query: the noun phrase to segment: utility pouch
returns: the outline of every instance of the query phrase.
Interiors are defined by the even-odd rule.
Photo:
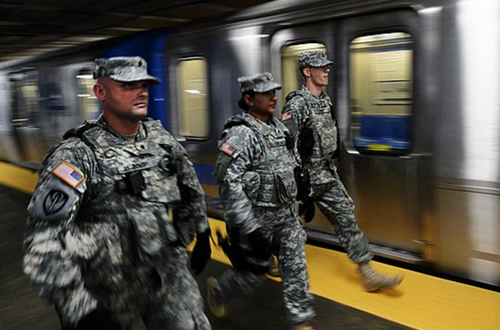
[[[307,128],[303,128],[299,135],[298,150],[299,153],[302,160],[302,162],[307,162],[311,159],[310,158],[313,153],[314,143],[314,134],[313,129],[305,127]]]
[[[304,168],[300,167],[295,167],[294,170],[294,174],[297,185],[297,191],[298,189],[297,197],[297,201],[305,201],[309,196],[311,188],[309,175],[307,171]]]
[[[243,188],[248,197],[253,201],[257,199],[259,191],[261,184],[261,180],[258,172],[252,171],[248,171],[243,174],[242,180],[244,184],[244,188]]]
[[[139,257],[147,256],[147,260],[157,262],[161,255],[161,251],[164,245],[177,240],[172,224],[166,222],[166,209],[161,205],[156,206],[152,206],[145,210],[138,208],[131,208],[127,209],[127,215],[132,225],[135,242],[140,252]]]
[[[297,194],[298,194],[296,180],[295,182],[293,176],[287,173],[282,173],[280,174],[276,174],[276,187],[279,199],[282,203],[287,204],[292,204],[296,198]]]
[[[196,228],[190,207],[179,203],[176,203],[168,206],[172,209],[173,223],[178,237],[180,241],[180,245],[184,246],[188,246],[193,240],[195,235]]]
[[[145,188],[144,182],[145,182],[143,175],[141,171],[135,171],[131,172],[126,172],[122,180],[115,182],[115,191],[120,194],[124,194],[141,195],[141,193]]]
[[[136,195],[140,195],[141,193],[144,189],[144,179],[143,175],[141,171],[133,171],[135,172],[130,172],[126,173],[124,178],[123,180],[125,184],[125,190],[124,192],[129,194]]]

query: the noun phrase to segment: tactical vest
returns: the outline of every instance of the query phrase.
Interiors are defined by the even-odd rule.
[[[160,261],[164,255],[166,246],[179,243],[180,238],[169,213],[169,206],[179,202],[181,197],[177,182],[174,156],[172,154],[176,141],[166,133],[160,123],[153,121],[144,121],[144,127],[148,137],[139,141],[126,141],[122,139],[96,124],[88,124],[74,131],[72,135],[78,135],[93,151],[97,162],[99,177],[97,181],[92,177],[89,192],[80,209],[77,220],[90,224],[94,222],[108,223],[120,234],[118,239],[122,241],[113,248],[125,250],[116,252],[116,256],[137,256],[139,260],[145,259],[154,263]],[[194,237],[194,227],[192,233],[184,233],[189,241]]]
[[[333,157],[337,149],[338,135],[338,129],[336,124],[336,120],[332,111],[332,104],[330,98],[320,99],[312,96],[309,92],[302,90],[292,91],[287,97],[285,102],[287,102],[295,97],[299,97],[303,98],[307,105],[308,116],[310,121],[308,125],[312,128],[315,144],[314,142],[311,158],[312,163],[327,161]]]
[[[293,170],[297,165],[296,161],[291,150],[293,145],[291,140],[291,136],[286,127],[279,121],[273,119],[273,123],[277,126],[269,125],[261,125],[254,119],[249,118],[249,116],[244,115],[232,117],[225,125],[224,129],[239,125],[244,125],[248,127],[252,130],[259,141],[262,152],[262,157],[252,160],[251,168],[243,175],[244,186],[245,191],[254,204],[258,206],[269,207],[276,207],[295,203],[297,189]]]

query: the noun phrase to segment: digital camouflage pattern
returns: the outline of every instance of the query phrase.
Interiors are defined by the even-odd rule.
[[[291,144],[287,147],[286,136],[288,130],[278,121],[270,116],[268,125],[246,113],[232,117],[227,121],[218,143],[220,151],[215,172],[219,185],[219,191],[225,211],[225,219],[229,226],[239,228],[240,236],[239,241],[245,244],[245,235],[259,228],[272,248],[278,256],[283,283],[284,297],[289,323],[294,324],[305,322],[314,316],[305,259],[305,232],[297,213],[297,204],[295,198],[297,191],[293,170],[297,164],[292,152]],[[221,276],[214,288],[214,293],[223,301],[227,301],[234,297],[242,296],[254,290],[266,278],[252,273],[230,269]],[[268,265],[270,260],[264,260]]]
[[[260,219],[254,217],[255,207],[296,208],[295,198],[297,190],[293,174],[293,169],[297,164],[292,151],[287,149],[285,131],[287,131],[283,124],[272,117],[268,125],[248,114],[244,113],[230,118],[226,123],[218,143],[221,152],[215,166],[215,174],[219,184],[219,190],[225,207],[226,217],[229,225],[240,228],[242,235],[253,231],[262,224],[271,221],[281,221],[278,219]],[[226,151],[227,145],[233,150],[230,154]]]
[[[283,122],[297,140],[300,132],[306,128],[310,128],[313,133],[312,151],[308,158],[302,161],[316,164],[321,163],[328,163],[332,158],[337,148],[337,129],[336,122],[331,111],[332,107],[332,103],[329,97],[326,93],[322,93],[320,97],[316,97],[303,86],[302,89],[291,93],[287,96],[282,113]],[[314,176],[314,180],[328,179],[323,175],[319,176]]]
[[[266,212],[267,216],[271,215],[278,217],[280,224],[276,225],[262,226],[265,237],[272,245],[273,249],[278,257],[278,265],[282,281],[285,307],[287,311],[287,319],[291,325],[303,323],[313,318],[315,314],[313,307],[313,298],[309,290],[309,283],[305,259],[305,250],[306,234],[299,218],[289,210],[276,210],[270,214]],[[217,279],[217,283],[214,287],[214,294],[223,302],[227,302],[235,298],[245,297],[253,292],[266,281],[266,277],[248,272],[242,272],[230,267]]]
[[[251,91],[261,93],[267,92],[273,90],[278,90],[282,88],[280,84],[274,81],[271,73],[265,72],[266,73],[261,73],[251,76],[247,76],[239,77],[238,80],[240,86],[240,90],[242,94],[246,93]]]
[[[282,111],[282,121],[297,140],[302,130],[309,127],[313,132],[313,152],[308,159],[302,159],[305,168],[309,174],[314,201],[333,226],[349,257],[356,263],[368,262],[372,257],[366,238],[358,226],[354,213],[354,204],[339,178],[333,159],[334,154],[338,147],[338,127],[332,109],[332,104],[328,95],[324,91],[318,98],[307,89],[304,85],[302,89],[291,93],[287,96],[285,105]]]
[[[321,67],[329,65],[331,65],[334,63],[332,61],[327,59],[326,52],[322,51],[309,51],[305,52],[302,52],[298,54],[298,65],[299,69],[301,69],[308,66],[315,67]]]
[[[187,266],[187,253],[183,247],[192,240],[194,235],[209,229],[206,213],[204,194],[185,149],[156,121],[144,120],[136,139],[131,141],[122,138],[100,118],[96,124],[81,130],[81,137],[70,137],[51,150],[44,160],[38,183],[28,209],[28,217],[24,245],[24,272],[31,280],[38,294],[47,301],[55,304],[66,325],[75,324],[99,305],[111,310],[125,327],[135,318],[141,315],[148,328],[163,329],[210,329],[197,285]],[[189,207],[192,216],[183,223],[174,223],[168,212],[180,205]],[[57,170],[61,164],[67,164],[65,174]]]
[[[107,77],[120,82],[131,82],[144,80],[149,81],[153,84],[156,85],[160,83],[160,79],[156,77],[152,76],[147,73],[147,62],[142,58],[137,56],[135,57],[121,57],[101,58],[95,59],[96,69],[94,73],[94,80],[103,77]]]

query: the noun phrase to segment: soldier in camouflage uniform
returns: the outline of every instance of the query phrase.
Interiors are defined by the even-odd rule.
[[[28,208],[28,218],[25,238],[24,272],[31,280],[35,289],[43,299],[55,305],[64,330],[83,329],[129,329],[134,320],[140,316],[148,329],[192,330],[212,329],[203,310],[203,301],[197,285],[187,266],[188,257],[185,247],[197,234],[197,243],[191,258],[191,265],[196,273],[201,271],[210,257],[209,226],[206,216],[204,194],[185,149],[158,122],[146,118],[148,106],[148,86],[159,84],[159,79],[148,74],[145,61],[139,57],[117,57],[96,60],[94,93],[102,105],[102,116],[94,123],[88,123],[67,132],[63,141],[52,149],[45,158],[37,186]]]
[[[270,72],[238,78],[242,95],[239,105],[245,112],[230,118],[226,123],[218,143],[220,152],[215,169],[215,175],[219,184],[219,191],[225,211],[225,216],[231,243],[241,248],[246,267],[239,267],[233,262],[234,267],[228,270],[217,279],[211,278],[207,279],[207,305],[210,312],[217,317],[224,317],[226,313],[224,304],[234,297],[240,297],[251,292],[265,281],[264,273],[269,269],[272,251],[279,255],[279,267],[281,272],[287,318],[293,329],[313,329],[309,323],[314,314],[305,259],[305,245],[306,237],[298,212],[295,198],[297,191],[293,170],[297,164],[293,154],[293,142],[288,131],[281,122],[273,117],[276,107],[276,91],[282,86],[275,82]]]
[[[291,92],[287,97],[282,113],[282,121],[296,138],[303,166],[309,177],[311,188],[311,195],[315,203],[335,228],[336,232],[348,255],[358,266],[366,289],[370,292],[376,291],[382,288],[389,288],[397,286],[401,281],[401,276],[390,277],[384,276],[374,271],[369,264],[372,257],[367,240],[358,226],[354,213],[354,203],[348,194],[339,177],[333,161],[338,148],[338,130],[331,100],[324,90],[328,83],[331,61],[327,59],[325,52],[317,51],[310,51],[298,54],[298,63],[299,69],[305,79],[305,84],[301,90]]]

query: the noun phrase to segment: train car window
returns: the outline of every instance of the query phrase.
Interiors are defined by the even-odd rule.
[[[101,112],[100,110],[99,103],[93,92],[93,88],[95,81],[93,78],[92,69],[81,69],[76,76],[77,87],[78,93],[77,91],[78,106],[84,120],[93,120],[97,118]]]
[[[351,117],[350,134],[353,145],[359,152],[366,153],[389,154],[399,155],[407,153],[410,147],[409,122],[412,114],[413,56],[412,46],[413,42],[410,34],[402,32],[380,34],[358,37],[350,43],[350,111]]]
[[[298,69],[297,57],[298,53],[305,51],[326,51],[326,47],[320,43],[304,43],[302,44],[296,44],[284,47],[281,52],[281,60],[282,66],[281,70],[282,74],[281,79],[281,83],[283,87],[281,95],[281,104],[284,104],[285,97],[292,91],[295,90],[300,89],[304,82],[301,74]]]
[[[39,101],[38,78],[38,73],[34,70],[27,71],[16,73],[10,75],[10,80],[12,88],[12,96],[13,104],[12,121],[21,124],[26,125],[31,124],[32,126],[36,122],[39,111]]]
[[[207,137],[209,132],[208,113],[207,63],[205,59],[197,58],[189,58],[191,59],[182,60],[178,63],[177,78],[178,87],[177,98],[179,121],[179,132],[182,136],[190,138],[203,138]]]

